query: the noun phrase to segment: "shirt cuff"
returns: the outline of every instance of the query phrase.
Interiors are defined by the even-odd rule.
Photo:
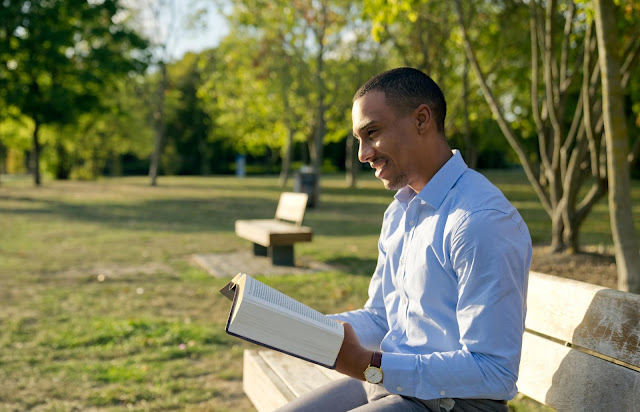
[[[415,397],[415,384],[414,375],[416,367],[416,355],[412,354],[404,354],[383,352],[381,367],[383,374],[383,386],[391,393],[406,396]]]

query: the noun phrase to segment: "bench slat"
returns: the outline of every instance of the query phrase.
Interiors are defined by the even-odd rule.
[[[272,411],[296,398],[286,385],[273,371],[260,356],[256,350],[244,350],[243,365],[243,390],[253,404],[259,412],[268,412]]]
[[[319,365],[313,365],[328,377],[331,381],[340,379],[345,378],[345,375],[340,373],[333,369],[330,369],[323,367]]]
[[[276,351],[260,351],[259,353],[262,358],[271,368],[278,377],[284,382],[294,395],[298,397],[307,392],[331,381],[331,379],[321,371],[313,364],[297,358],[292,357]]]
[[[308,194],[303,193],[283,192],[280,197],[275,216],[276,219],[285,220],[293,222],[298,226],[302,223],[308,200]]]
[[[292,244],[298,242],[312,241],[312,232],[311,228],[304,226],[297,226],[290,223],[282,222],[270,219],[257,220],[237,220],[235,223],[235,231],[238,236],[267,247],[271,245],[283,245]]]
[[[640,373],[573,349],[529,333],[525,333],[518,385],[519,391],[531,398],[555,408],[559,411],[583,412],[602,411],[638,411],[640,403]]]
[[[530,272],[527,304],[528,308],[526,322],[527,329],[609,356],[640,368],[640,295],[631,294],[560,277]]]

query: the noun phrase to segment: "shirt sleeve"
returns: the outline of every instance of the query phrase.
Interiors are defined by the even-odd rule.
[[[531,258],[531,242],[528,230],[520,217],[496,210],[484,210],[473,213],[461,222],[451,235],[450,264],[458,279],[458,302],[456,311],[461,349],[452,351],[423,354],[383,353],[382,366],[385,388],[393,393],[425,399],[448,397],[510,399],[515,395],[526,309],[526,289]]]

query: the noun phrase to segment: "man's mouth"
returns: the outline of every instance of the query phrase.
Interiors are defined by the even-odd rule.
[[[380,178],[380,176],[382,173],[387,163],[387,161],[382,159],[377,159],[372,162],[370,162],[370,168],[371,166],[374,170],[375,168],[375,174],[376,178]]]

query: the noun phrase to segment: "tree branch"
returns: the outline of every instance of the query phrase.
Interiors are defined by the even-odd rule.
[[[565,21],[561,50],[559,81],[560,93],[564,95],[571,82],[571,78],[567,78],[568,55],[569,41],[573,20],[575,13],[575,2],[570,2],[569,9]]]
[[[538,141],[541,161],[543,170],[542,172],[545,176],[551,169],[551,165],[548,157],[547,146],[547,135],[540,111],[540,106],[538,94],[539,80],[539,64],[538,33],[539,23],[537,11],[537,6],[535,1],[530,1],[530,27],[531,49],[532,62],[531,65],[532,70],[531,79],[531,100],[532,112],[538,136]]]
[[[500,128],[509,143],[516,153],[528,178],[546,211],[550,217],[553,212],[549,199],[540,184],[531,164],[524,147],[516,137],[506,121],[502,113],[492,92],[488,86],[484,75],[481,70],[470,41],[462,16],[460,0],[454,0],[455,7],[458,23],[462,33],[465,50],[468,60],[472,67],[488,104],[497,121]]]

